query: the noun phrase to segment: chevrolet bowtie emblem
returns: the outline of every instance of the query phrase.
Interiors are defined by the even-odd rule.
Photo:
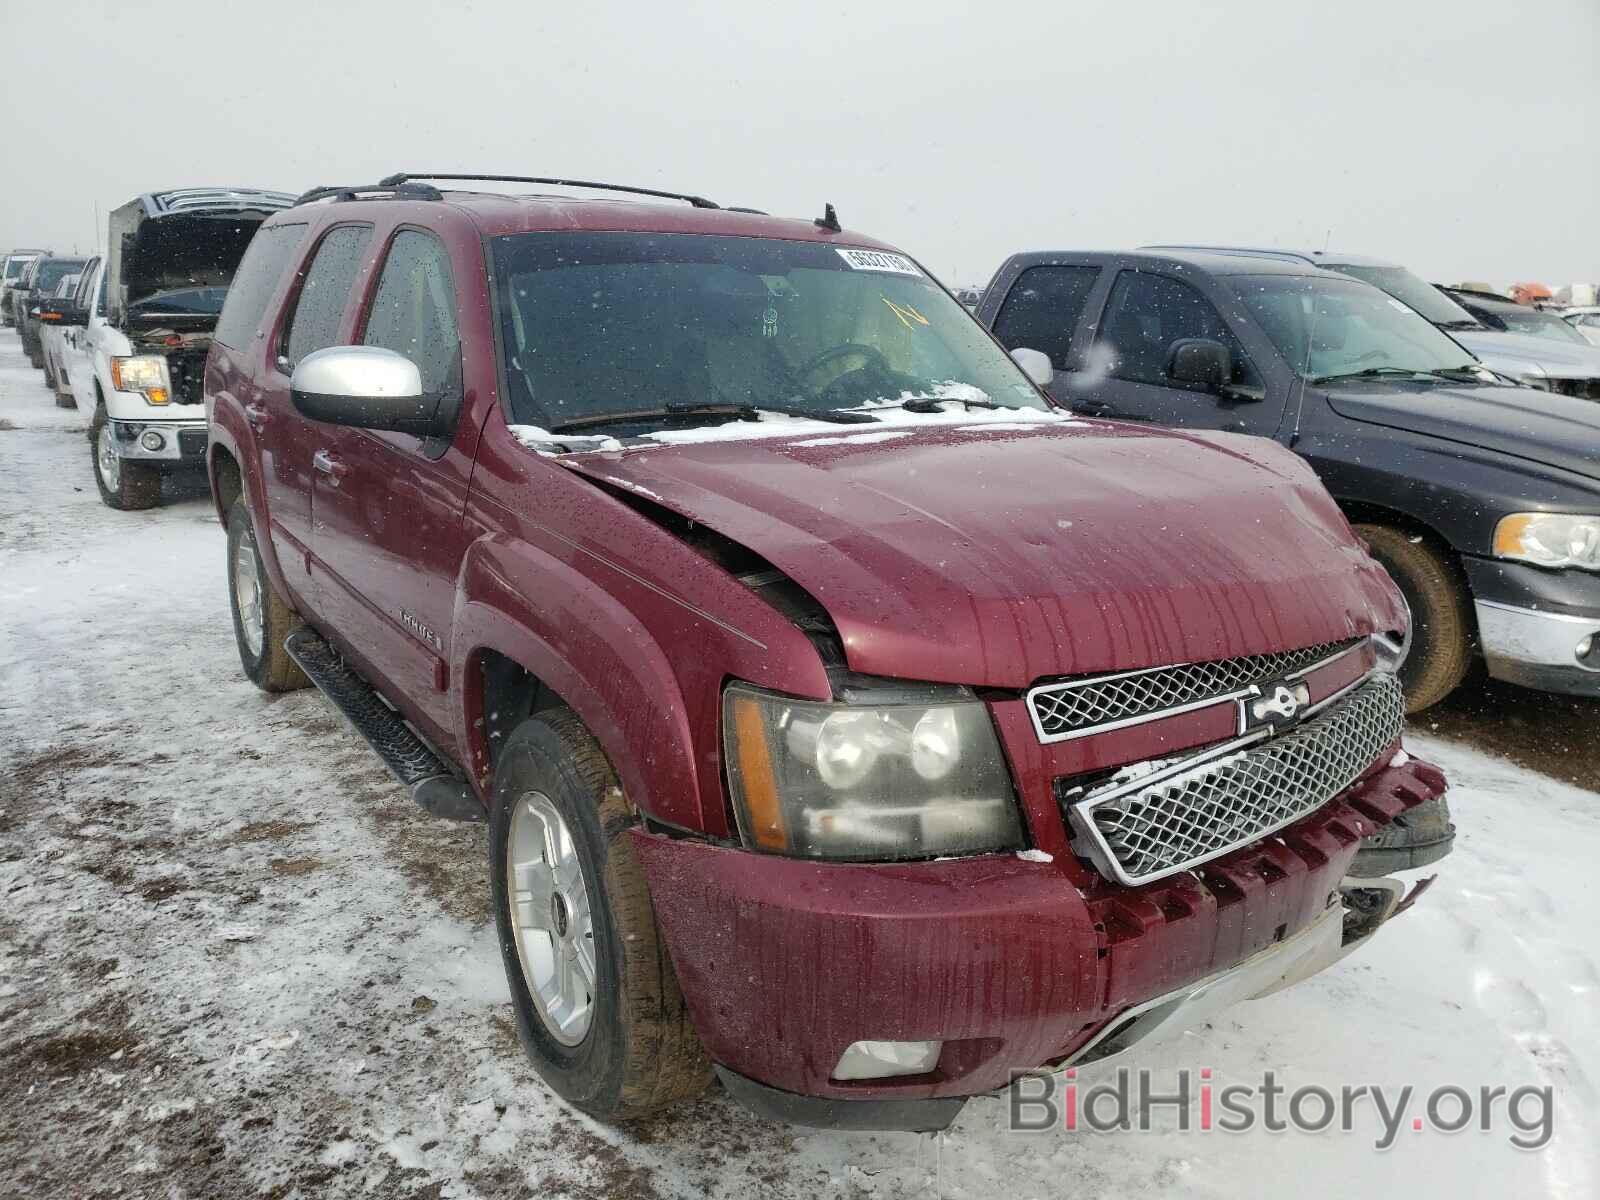
[[[1263,694],[1259,698],[1247,701],[1251,726],[1281,721],[1292,722],[1310,702],[1310,692],[1307,684],[1298,681],[1264,685]]]

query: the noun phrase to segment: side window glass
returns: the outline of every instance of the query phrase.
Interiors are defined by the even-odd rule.
[[[109,272],[103,269],[99,272],[99,285],[94,307],[94,315],[103,315],[106,309],[108,294],[108,286]]]
[[[308,354],[335,344],[342,315],[371,234],[371,228],[364,226],[341,226],[333,229],[322,239],[307,270],[285,335],[281,352],[291,365],[299,362]]]
[[[994,334],[1007,349],[1026,347],[1047,353],[1057,371],[1069,370],[1069,352],[1073,333],[1082,317],[1086,301],[1101,269],[1093,266],[1042,266],[1026,269],[1011,287],[995,320]]]
[[[81,307],[87,306],[92,295],[98,273],[99,261],[94,259],[85,270],[81,277],[74,298],[74,302]]]
[[[261,228],[253,237],[230,283],[214,336],[216,340],[236,349],[244,349],[258,333],[268,304],[282,275],[307,228],[302,222]]]
[[[1173,342],[1188,338],[1201,338],[1220,342],[1229,348],[1233,364],[1233,383],[1256,386],[1259,380],[1235,338],[1212,303],[1191,286],[1169,277],[1136,271],[1122,271],[1112,288],[1100,333],[1100,340],[1111,348],[1114,358],[1112,376],[1127,381],[1170,386],[1166,366]]]
[[[417,231],[403,230],[394,239],[374,294],[363,339],[366,345],[382,347],[405,356],[418,366],[425,392],[459,392],[460,343],[455,297],[447,250],[437,238]]]

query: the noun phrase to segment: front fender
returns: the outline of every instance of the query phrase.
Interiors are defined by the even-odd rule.
[[[479,656],[492,650],[514,661],[559,695],[586,724],[610,759],[631,802],[653,818],[682,827],[724,833],[725,813],[704,811],[685,699],[665,652],[647,633],[643,624],[616,599],[570,565],[530,544],[492,533],[468,548],[458,583],[454,615],[452,676],[458,689],[457,705],[472,778],[487,799],[490,763],[480,688],[470,685]]]

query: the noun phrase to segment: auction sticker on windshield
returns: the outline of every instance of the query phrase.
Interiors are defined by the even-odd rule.
[[[862,249],[840,248],[836,247],[837,252],[852,269],[861,270],[887,272],[920,277],[922,273],[914,263],[904,256],[892,253]]]

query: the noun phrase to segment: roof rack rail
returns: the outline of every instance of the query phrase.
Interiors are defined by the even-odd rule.
[[[722,207],[715,202],[702,196],[633,186],[572,179],[491,174],[487,175],[440,173],[397,173],[380,180],[380,187],[394,187],[409,186],[412,180],[457,181],[470,181],[526,183],[612,191],[668,199],[682,200],[697,208],[716,209]]]
[[[339,201],[349,201],[368,197],[377,198],[381,197],[435,201],[443,199],[443,194],[437,188],[424,184],[393,184],[383,181],[377,184],[315,187],[303,193],[295,199],[294,206],[305,204],[332,197]]]

